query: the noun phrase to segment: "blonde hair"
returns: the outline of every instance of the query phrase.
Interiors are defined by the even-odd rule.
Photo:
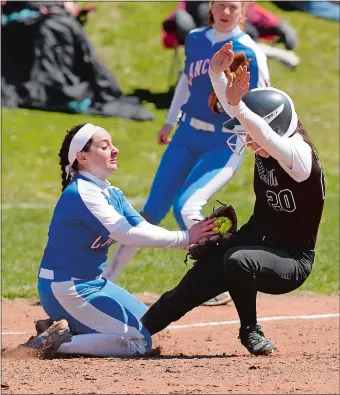
[[[244,29],[244,23],[245,17],[246,19],[248,5],[251,3],[255,3],[255,0],[254,1],[248,2],[242,1],[242,14],[240,19],[238,23],[238,25],[243,31]],[[208,25],[209,27],[213,27],[214,23],[214,19],[213,14],[211,9],[213,4],[216,2],[214,1],[210,1],[209,4],[208,21]]]

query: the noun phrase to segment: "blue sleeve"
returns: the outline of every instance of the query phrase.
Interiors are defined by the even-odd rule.
[[[78,192],[77,183],[73,183],[73,185],[65,190],[62,194],[60,199],[55,209],[54,221],[59,225],[68,226],[72,226],[75,224],[84,224],[89,231],[96,233],[100,234],[98,235],[108,234],[109,232],[107,228],[103,223],[95,214],[88,205],[87,196],[85,197],[80,193]],[[101,196],[99,194],[99,199],[96,195],[95,199],[98,204],[101,204],[100,200]],[[104,207],[106,204],[105,199],[104,201]],[[117,220],[120,218],[117,215]]]
[[[122,204],[123,214],[131,226],[137,226],[137,225],[145,220],[132,206],[126,199],[124,195],[121,191],[119,191],[121,195],[121,200]]]

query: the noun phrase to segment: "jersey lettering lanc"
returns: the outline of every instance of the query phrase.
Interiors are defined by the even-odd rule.
[[[250,73],[250,89],[259,87],[263,87],[269,84],[269,73],[265,54],[247,34],[241,31],[225,41],[221,41],[213,43],[211,37],[215,29],[207,28],[194,29],[187,37],[185,43],[185,52],[186,58],[184,72],[188,77],[190,93],[188,101],[183,105],[181,110],[191,116],[216,124],[221,124],[230,118],[226,113],[218,114],[214,114],[208,106],[208,98],[213,89],[208,73],[209,65],[212,56],[227,42],[232,41],[234,53],[243,51],[250,63],[249,69]]]

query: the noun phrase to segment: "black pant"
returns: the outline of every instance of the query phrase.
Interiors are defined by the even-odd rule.
[[[163,294],[160,298],[146,313],[142,318],[142,322],[152,335],[162,330],[172,322],[176,321],[193,308],[223,292],[229,291],[239,314],[241,325],[256,325],[256,295],[258,291],[270,294],[282,294],[290,292],[301,286],[311,272],[314,258],[314,251],[285,251],[261,245],[253,246],[236,246],[227,250],[218,249],[208,257],[197,261],[194,265],[186,274],[175,288]]]

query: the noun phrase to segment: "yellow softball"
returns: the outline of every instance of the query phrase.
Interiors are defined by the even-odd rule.
[[[220,225],[217,227],[212,228],[212,230],[218,232],[223,235],[227,234],[230,230],[232,227],[232,222],[228,217],[220,216],[222,217],[218,217],[215,221],[216,222]]]

